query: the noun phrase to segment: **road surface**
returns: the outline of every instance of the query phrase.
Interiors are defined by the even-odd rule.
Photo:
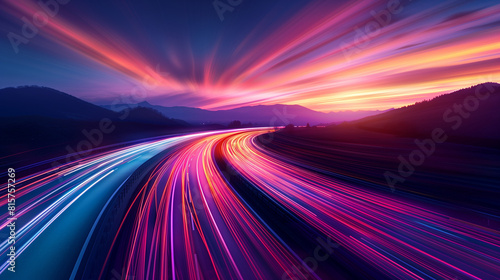
[[[100,279],[303,279],[373,277],[396,279],[496,279],[500,270],[500,234],[498,230],[468,222],[429,201],[400,197],[371,188],[368,182],[343,181],[315,171],[303,163],[265,149],[255,140],[268,129],[242,129],[188,135],[147,142],[97,155],[62,170],[47,170],[18,180],[17,194],[20,198],[17,202],[18,228],[16,245],[18,257],[15,275],[7,270],[7,243],[1,243],[1,279],[79,279],[77,273],[83,264],[81,256],[91,246],[90,237],[101,233],[92,230],[109,201],[134,170],[168,147],[172,151],[155,165],[146,178],[138,185],[109,249],[98,253],[105,254],[103,265],[93,268]],[[1,206],[6,208],[4,196]]]

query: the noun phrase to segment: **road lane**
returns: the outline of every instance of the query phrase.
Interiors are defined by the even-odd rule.
[[[360,269],[368,266],[367,276],[373,270],[378,270],[390,278],[407,279],[454,279],[494,279],[500,270],[500,231],[476,225],[447,215],[436,210],[433,205],[402,199],[372,191],[368,188],[328,177],[299,167],[286,159],[257,145],[256,137],[262,133],[253,131],[238,134],[225,140],[222,148],[228,161],[250,182],[308,223],[332,238],[360,260]]]
[[[216,145],[222,140],[240,132],[233,132],[205,137],[176,152],[167,160],[158,166],[136,197],[130,208],[136,210],[128,212],[134,222],[130,228],[132,232],[127,242],[128,255],[111,265],[128,276],[139,279],[280,279],[289,268],[300,265],[300,259],[279,240],[245,204],[225,181],[216,165],[213,153]],[[312,271],[300,272],[299,276],[313,279],[317,277]],[[106,278],[108,276],[104,270],[100,277]],[[121,243],[114,246],[123,246]]]
[[[106,255],[104,266],[96,268],[100,279],[281,279],[312,279],[331,276],[321,267],[307,266],[300,258],[305,252],[296,244],[288,244],[285,237],[266,222],[275,211],[262,216],[262,206],[251,202],[228,177],[235,176],[246,181],[245,186],[265,195],[272,206],[283,209],[303,225],[340,244],[336,253],[350,262],[348,270],[356,270],[357,275],[381,275],[387,279],[494,279],[500,269],[500,232],[450,216],[439,207],[428,202],[388,195],[368,188],[364,184],[329,177],[287,157],[262,148],[255,139],[267,129],[256,128],[193,134],[148,142],[100,154],[75,164],[71,163],[64,169],[52,169],[20,179],[18,187],[19,245],[19,273],[7,279],[68,279],[79,267],[79,259],[85,251],[93,228],[107,203],[120,186],[139,166],[168,147],[175,147],[168,156],[159,161],[135,192],[112,242],[111,251],[96,251]],[[2,272],[0,279],[6,279],[6,242],[0,243]],[[282,223],[283,229],[302,237],[291,224]],[[229,164],[226,170],[221,170],[220,157]],[[5,207],[5,196],[0,207]]]
[[[80,161],[68,163],[64,166],[50,169],[19,179],[16,187],[17,237],[16,241],[17,267],[16,273],[7,272],[7,252],[9,245],[5,238],[0,245],[0,279],[68,279],[92,226],[95,222],[105,204],[116,190],[136,169],[153,156],[168,148],[215,132],[209,132],[173,137],[139,144],[102,153]],[[0,208],[6,208],[6,198],[2,197]],[[1,226],[2,232],[6,232],[7,222],[3,222]],[[2,221],[6,221],[7,213],[1,215]]]

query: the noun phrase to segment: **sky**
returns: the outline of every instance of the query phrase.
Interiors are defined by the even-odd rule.
[[[166,106],[187,106],[208,109],[226,109],[249,105],[272,104],[296,104],[320,111],[365,110],[381,110],[403,106],[462,88],[488,81],[500,82],[500,2],[492,1],[391,0],[387,1],[281,0],[272,1],[248,0],[104,1],[58,0],[27,1],[23,0],[1,0],[0,29],[2,36],[0,43],[0,87],[35,85],[51,87],[96,104],[137,103],[143,101]]]

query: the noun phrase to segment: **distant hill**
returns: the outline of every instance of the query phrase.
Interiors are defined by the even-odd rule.
[[[16,162],[33,162],[68,153],[70,149],[74,150],[95,148],[122,142],[197,129],[183,121],[166,118],[160,113],[150,108],[138,108],[127,110],[127,118],[121,118],[124,114],[105,109],[56,90],[43,87],[31,86],[29,87],[8,88],[0,89],[0,129],[3,133],[0,139],[0,165],[7,161],[12,164]],[[105,130],[102,123],[106,123]]]
[[[425,201],[438,201],[479,210],[483,213],[498,213],[498,188],[500,180],[498,169],[500,157],[500,84],[486,83],[463,89],[436,97],[430,100],[421,102],[374,116],[323,128],[295,128],[283,129],[275,133],[274,137],[262,136],[258,139],[261,144],[280,157],[297,163],[315,172],[319,171],[328,176],[357,183],[364,181],[366,189],[372,188],[387,192],[396,190],[395,196],[401,191],[402,197],[420,197]]]
[[[181,119],[193,124],[198,124],[217,123],[226,125],[232,121],[238,120],[244,123],[253,123],[254,125],[273,126],[279,126],[291,123],[298,125],[305,125],[309,123],[312,125],[336,123],[353,120],[381,113],[383,111],[354,111],[334,112],[326,113],[315,111],[299,105],[284,105],[280,104],[274,105],[268,105],[248,106],[227,110],[220,110],[214,111],[182,106],[166,107],[158,105],[153,105],[147,102],[143,102],[136,104],[128,104],[104,105],[101,107],[115,111],[120,111],[126,108],[133,108],[138,106],[152,108],[171,118]]]
[[[98,121],[104,118],[107,118],[116,122],[139,123],[171,126],[176,127],[189,126],[187,122],[166,117],[156,110],[152,108],[140,107],[134,106],[133,109],[128,108],[127,117],[122,119],[120,118],[125,113],[112,111],[82,100],[70,95],[51,88],[35,86],[23,86],[21,87],[0,89],[0,118],[10,118],[8,119],[23,117],[39,117],[51,119],[58,119],[68,121]]]
[[[368,117],[346,124],[350,126],[354,125],[362,129],[409,137],[429,136],[432,131],[436,128],[442,128],[450,137],[465,139],[500,139],[500,84],[494,83],[486,83],[463,89],[436,97],[431,100],[421,102],[374,116]],[[482,101],[479,97],[483,97]]]
[[[126,116],[126,120],[130,122],[147,123],[162,125],[175,126],[180,126],[178,127],[186,126],[190,125],[184,121],[175,119],[168,118],[156,110],[152,108],[142,107],[140,106],[123,110],[128,110],[128,112],[121,111],[119,115]]]
[[[98,120],[106,117],[112,119],[117,117],[116,113],[110,110],[105,109],[72,96],[68,94],[47,87],[29,86],[23,86],[25,87],[9,88],[0,89],[0,117],[38,116],[62,119],[85,120]]]

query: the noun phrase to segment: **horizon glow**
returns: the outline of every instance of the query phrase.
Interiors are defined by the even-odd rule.
[[[256,11],[250,2],[241,4],[221,22],[212,6],[204,2],[200,21],[193,23],[196,27],[184,27],[182,17],[191,20],[192,7],[163,11],[173,17],[165,21],[161,15],[153,16],[150,23],[145,22],[145,9],[113,3],[91,14],[93,4],[72,2],[59,6],[58,13],[47,22],[28,43],[20,45],[16,56],[6,35],[1,51],[8,66],[1,70],[0,87],[40,83],[97,104],[110,103],[121,95],[128,95],[139,85],[147,90],[144,100],[154,104],[169,106],[188,106],[206,109],[227,109],[249,105],[298,104],[318,111],[381,110],[403,106],[487,81],[499,82],[500,48],[500,5],[492,1],[461,1],[452,3],[444,1],[357,1],[294,3],[285,8],[278,5]],[[22,34],[23,17],[30,19],[41,9],[37,2],[6,0],[2,13],[9,22],[1,31]],[[117,16],[102,17],[112,12]]]

